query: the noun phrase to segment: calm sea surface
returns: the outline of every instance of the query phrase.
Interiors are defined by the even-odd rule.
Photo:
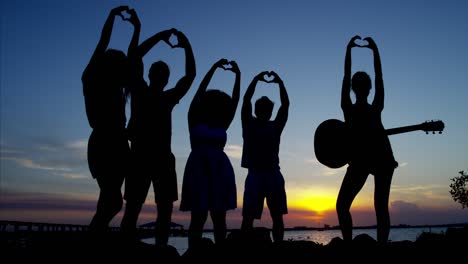
[[[337,230],[315,231],[317,230],[305,230],[301,231],[285,231],[284,240],[301,240],[312,241],[321,244],[326,245],[335,237],[341,237],[341,232]],[[389,240],[394,241],[402,241],[404,240],[415,241],[420,234],[424,232],[441,233],[445,233],[448,227],[419,227],[417,228],[397,228],[391,229],[390,233]],[[179,254],[183,254],[188,248],[188,237],[169,237],[169,244],[173,246],[178,250]],[[367,234],[375,239],[376,239],[376,229],[355,229],[352,236],[356,236],[360,234]],[[213,233],[211,232],[205,232],[203,236],[214,240]],[[154,244],[154,238],[142,239],[144,243]]]

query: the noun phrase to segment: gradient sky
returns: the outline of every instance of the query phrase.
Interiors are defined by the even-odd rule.
[[[86,116],[82,91],[81,75],[99,39],[102,27],[111,9],[119,5],[128,5],[136,10],[142,23],[141,41],[161,30],[176,28],[186,34],[194,50],[197,68],[197,76],[191,89],[173,112],[173,151],[177,159],[177,171],[180,192],[185,163],[190,152],[187,116],[188,106],[203,76],[215,61],[223,57],[237,62],[242,73],[241,90],[242,95],[253,77],[262,70],[274,70],[281,76],[289,93],[291,103],[289,119],[282,136],[280,153],[281,167],[286,183],[289,211],[285,218],[286,227],[336,225],[335,201],[346,167],[332,170],[317,162],[313,148],[313,135],[320,122],[330,118],[343,119],[340,103],[345,48],[350,38],[356,34],[373,37],[380,50],[385,88],[385,109],[381,117],[386,128],[417,124],[430,120],[442,120],[446,127],[443,134],[427,135],[420,131],[390,136],[394,154],[400,166],[395,172],[390,197],[391,224],[438,224],[468,222],[468,209],[453,201],[449,193],[450,180],[468,167],[468,88],[468,3],[461,1],[184,1],[177,0],[159,1],[150,0],[130,1],[21,1],[5,0],[0,6],[0,219],[88,224],[94,211],[98,193],[97,183],[90,177],[86,157],[86,144],[91,131]],[[247,170],[239,166],[242,144],[240,113],[239,108],[228,133],[227,152],[235,169],[238,194],[238,209],[228,212],[228,228],[240,228],[242,197]],[[146,70],[156,60],[165,60],[171,67],[170,88],[183,75],[184,52],[161,43],[145,57]],[[375,225],[373,206],[373,177],[371,176],[353,204],[352,211],[355,225]],[[132,25],[117,18],[110,47],[126,51],[132,31]],[[372,53],[367,49],[354,49],[353,54],[353,71],[364,70],[373,77]],[[217,71],[210,87],[231,91],[234,78],[232,72]],[[279,106],[279,93],[276,84],[260,84],[255,97],[268,94]],[[156,215],[151,190],[139,223],[151,222]],[[176,202],[173,220],[188,227],[189,214],[180,212]],[[270,218],[266,210],[261,221],[255,221],[256,226],[271,226]],[[121,213],[111,224],[120,224]]]

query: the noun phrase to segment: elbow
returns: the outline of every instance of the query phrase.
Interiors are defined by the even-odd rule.
[[[346,109],[347,105],[345,102],[341,102],[341,109],[344,111]]]
[[[84,83],[86,81],[88,74],[88,72],[87,67],[83,72],[81,78],[82,83]]]
[[[195,74],[187,73],[186,75],[181,78],[181,80],[182,80],[190,85],[192,84],[195,78]]]
[[[245,93],[247,94],[244,94],[243,100],[244,104],[249,103],[251,104],[252,99],[253,95],[254,94]]]
[[[191,80],[194,80],[196,76],[196,71],[194,68],[193,70],[189,70],[186,75],[187,78]]]

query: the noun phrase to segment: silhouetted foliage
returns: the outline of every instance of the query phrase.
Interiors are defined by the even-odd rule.
[[[468,185],[467,187],[468,179],[468,175],[464,171],[460,171],[459,174],[461,175],[451,179],[453,183],[449,184],[451,188],[450,193],[454,201],[459,202],[462,206],[463,208],[467,207],[468,209]]]

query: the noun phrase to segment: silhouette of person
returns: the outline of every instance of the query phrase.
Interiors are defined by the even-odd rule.
[[[139,45],[136,49],[131,51],[129,56],[136,66],[136,72],[131,94],[132,98],[131,108],[132,112],[128,127],[131,143],[131,153],[133,164],[134,174],[126,180],[125,198],[127,203],[121,227],[124,232],[131,236],[135,233],[138,216],[145,201],[151,182],[153,186],[157,213],[155,231],[156,245],[167,245],[170,231],[173,202],[178,199],[177,181],[175,159],[171,149],[172,121],[172,112],[174,108],[188,91],[196,75],[196,67],[193,53],[190,43],[183,33],[174,29],[170,29],[157,33]],[[172,48],[179,47],[185,49],[185,74],[172,89],[164,90],[168,82],[170,73],[168,65],[162,61],[158,61],[152,64],[148,76],[150,82],[148,86],[143,77],[143,56],[161,40],[166,41]],[[178,45],[173,45],[168,41],[173,33],[178,39]]]
[[[190,248],[198,244],[202,239],[203,228],[209,211],[213,222],[215,243],[220,243],[226,238],[226,211],[237,207],[237,200],[234,170],[229,159],[223,150],[227,140],[227,131],[234,117],[239,100],[240,90],[240,70],[235,62],[221,59],[212,66],[202,81],[191,103],[188,114],[188,121],[190,136],[191,152],[187,161],[184,173],[180,207],[180,211],[191,211],[191,220],[189,229],[188,242]],[[206,90],[217,67],[234,72],[236,76],[232,97],[219,90]],[[229,64],[232,68],[227,68]]]
[[[350,150],[351,158],[338,195],[336,207],[340,226],[344,241],[352,241],[352,218],[350,212],[350,208],[354,199],[364,185],[369,174],[373,174],[375,184],[374,201],[377,223],[377,242],[386,243],[388,239],[390,227],[390,218],[388,208],[391,181],[394,170],[398,165],[394,158],[390,142],[381,120],[381,113],[384,108],[384,89],[379,51],[373,39],[369,37],[362,39],[369,44],[361,46],[354,43],[360,36],[354,36],[350,41],[347,47],[345,62],[345,70],[342,87],[341,105],[344,115],[345,123],[350,131]],[[375,95],[371,105],[367,100],[372,85],[370,77],[364,72],[356,72],[351,79],[351,51],[352,47],[367,47],[373,51],[375,75]],[[350,95],[351,87],[357,99],[353,105]]]
[[[279,157],[280,137],[288,119],[289,101],[288,95],[283,82],[279,76],[274,72],[268,72],[264,71],[254,77],[245,94],[242,109],[242,122],[244,145],[243,143],[242,167],[249,169],[245,184],[242,215],[243,219],[241,229],[246,232],[253,229],[254,219],[260,219],[262,214],[265,197],[269,209],[273,224],[272,232],[274,242],[282,241],[284,236],[284,230],[283,215],[288,213],[284,178],[280,171],[279,162]],[[258,99],[255,104],[255,118],[252,114],[252,106],[251,101],[258,81],[277,83],[280,90],[281,105],[275,119],[270,121],[272,114],[274,104],[268,97],[264,96]],[[271,81],[265,81],[265,75],[274,77]]]
[[[96,211],[89,226],[90,231],[99,233],[107,230],[109,223],[122,207],[122,199],[121,186],[128,171],[127,167],[129,162],[129,149],[125,126],[126,122],[125,108],[127,95],[128,75],[128,58],[122,51],[107,48],[111,37],[115,16],[122,16],[122,12],[129,11],[128,6],[120,6],[111,10],[109,15],[103,27],[100,39],[89,63],[82,74],[83,91],[87,116],[92,132],[89,138],[87,155],[89,168],[93,178],[97,181],[100,191]],[[137,38],[138,31],[134,31],[132,39]]]

